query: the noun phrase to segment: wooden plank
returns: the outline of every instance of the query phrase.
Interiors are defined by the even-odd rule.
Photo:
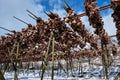
[[[116,37],[116,35],[110,35],[112,36],[108,36],[108,38]],[[102,38],[97,38],[94,40],[100,40]]]
[[[99,8],[99,11],[104,10],[111,7],[110,3],[109,5],[104,6]],[[77,17],[81,17],[86,16],[86,13],[82,13],[82,14],[77,15]]]

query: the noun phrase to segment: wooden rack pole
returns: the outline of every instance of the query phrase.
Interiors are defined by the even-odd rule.
[[[104,10],[111,7],[110,3],[109,5],[104,6],[99,8],[99,11]],[[82,13],[82,14],[77,15],[77,17],[81,17],[86,16],[86,13]]]

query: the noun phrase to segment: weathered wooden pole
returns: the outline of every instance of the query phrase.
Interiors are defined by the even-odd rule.
[[[15,34],[17,32],[14,30],[10,30],[3,27],[0,27],[2,29]]]
[[[104,70],[103,68],[103,73],[105,74],[105,78],[108,79],[108,72],[106,60],[106,59],[105,46],[104,44],[101,44],[102,50],[101,57],[102,55],[102,62],[103,66]]]
[[[52,71],[51,80],[54,80],[54,44],[55,38],[53,36],[52,41]]]
[[[104,10],[111,7],[110,3],[109,5],[105,5],[105,6],[99,8],[99,11]],[[81,17],[86,16],[86,13],[81,13],[83,14],[78,14],[77,17]]]
[[[41,80],[43,80],[44,73],[47,66],[47,62],[48,54],[50,46],[51,40],[52,40],[53,32],[52,33],[51,31],[49,40],[48,44],[47,51],[45,55],[45,58],[43,60],[42,66],[43,64],[42,68],[42,71]]]
[[[83,62],[82,58],[82,54],[80,52],[79,63],[79,70],[80,78],[83,74],[83,70],[82,63]]]

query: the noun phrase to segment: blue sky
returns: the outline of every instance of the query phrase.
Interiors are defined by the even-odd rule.
[[[47,20],[48,17],[42,12],[45,11],[52,11],[59,14],[62,17],[64,17],[66,14],[65,10],[63,8],[64,4],[64,0],[0,0],[0,26],[13,30],[15,30],[20,31],[21,29],[26,27],[27,25],[24,24],[14,19],[13,20],[13,16],[15,16],[25,21],[34,25],[36,25],[36,22],[27,15],[26,9],[28,9],[38,16],[39,16],[45,20]],[[111,18],[112,10],[110,9],[105,9],[107,10],[101,11],[101,13],[102,17],[104,22],[105,22],[104,28],[105,28],[109,35],[115,34],[116,32],[115,25],[114,25],[112,17]],[[84,11],[84,0],[66,0],[70,7],[74,9],[75,10],[77,14],[85,12]],[[82,17],[81,19],[85,25],[87,29],[91,29],[92,31],[92,27],[89,25],[88,18],[86,17]],[[110,4],[110,0],[97,0],[98,3],[97,6],[103,6],[109,4]],[[4,35],[5,31],[0,29],[0,35]]]
[[[79,10],[84,8],[84,0],[66,0],[69,5],[73,8]],[[39,4],[39,3],[45,6],[47,7],[45,8],[49,8],[46,10],[49,10],[50,8],[50,10],[54,7],[50,5],[52,4],[48,4],[51,2],[49,2],[50,0],[42,0],[39,2],[36,3]],[[96,5],[101,6],[111,3],[110,2],[110,0],[97,0],[98,4]],[[55,1],[52,0],[53,2],[53,4],[59,4],[59,2],[60,1],[61,1],[60,4],[63,4],[64,6],[64,0],[54,0]]]
[[[50,10],[54,10],[54,6],[57,5],[56,8],[56,9],[59,8],[57,9],[62,9],[64,5],[64,0],[38,0],[40,1],[35,3],[38,4],[40,4],[44,6],[44,10],[49,11]],[[80,11],[84,11],[84,0],[66,0],[70,7],[74,9],[76,12]],[[96,5],[100,7],[105,5],[110,4],[110,0],[97,0],[98,4]],[[103,10],[105,11],[100,13],[103,15],[105,15],[105,12],[109,10],[108,9],[107,10]]]
[[[57,4],[58,6],[58,7],[62,8],[64,5],[64,0],[40,0],[42,1],[36,4],[40,4],[39,3],[45,6],[45,10],[49,10],[47,11],[54,9],[54,6],[53,5]],[[70,7],[74,9],[76,12],[79,11],[84,11],[84,0],[66,0]],[[109,4],[110,4],[110,0],[97,0],[98,4],[96,5],[100,7],[101,6],[103,6]],[[51,6],[50,1],[52,1],[52,5]],[[105,9],[105,11],[106,11],[106,10]]]

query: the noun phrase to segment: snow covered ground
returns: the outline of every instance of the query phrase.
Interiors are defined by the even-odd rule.
[[[67,77],[64,71],[58,72],[60,71],[54,71],[55,74],[54,79],[55,80],[104,80],[100,72],[102,70],[102,66],[101,68],[95,68],[91,70],[93,70],[92,73],[86,70],[88,72],[85,73],[84,71],[83,77],[80,77],[80,76],[77,71],[74,71],[73,69],[73,74],[71,74],[75,76],[73,77],[71,77],[71,75],[70,70],[68,75],[70,76]],[[40,78],[41,74],[41,71],[39,70],[21,70],[20,69],[19,74],[18,76],[19,80],[40,80],[41,76]],[[114,79],[118,74],[120,72],[120,68],[116,67],[111,67],[109,71],[110,71],[109,74],[109,80],[114,80]],[[10,72],[6,72],[4,76],[5,76],[6,80],[15,80],[13,79],[14,77],[14,72],[12,71]],[[46,71],[44,75],[44,80],[51,80],[51,71]]]
[[[99,58],[95,58],[97,59],[93,59],[93,61],[91,61],[93,64],[91,67],[89,66],[88,62],[86,62],[82,63],[83,70],[83,74],[78,74],[79,72],[79,70],[77,66],[77,62],[76,65],[74,61],[74,67],[76,68],[72,69],[72,74],[70,69],[69,71],[68,69],[68,75],[67,77],[66,71],[66,65],[64,61],[61,61],[61,64],[64,65],[63,67],[65,70],[64,72],[62,68],[62,70],[54,70],[54,80],[105,80],[103,74],[104,76],[103,72],[103,68],[101,64],[101,62]],[[20,69],[19,72],[18,76],[19,80],[40,80],[41,78],[42,71],[40,70],[34,70]],[[109,68],[108,69],[109,74],[108,72],[108,74],[109,80],[114,80],[115,78],[118,74],[119,72],[120,74],[120,67],[116,66],[119,65],[120,65],[120,58],[114,58],[117,60],[114,60],[113,65]],[[8,72],[6,72],[5,75],[4,74],[6,80],[15,80],[13,79],[14,77],[14,72],[12,71]],[[44,76],[44,80],[51,80],[51,72],[53,71],[49,70],[46,70]],[[93,63],[98,63],[96,64]],[[117,65],[116,63],[117,61]]]

